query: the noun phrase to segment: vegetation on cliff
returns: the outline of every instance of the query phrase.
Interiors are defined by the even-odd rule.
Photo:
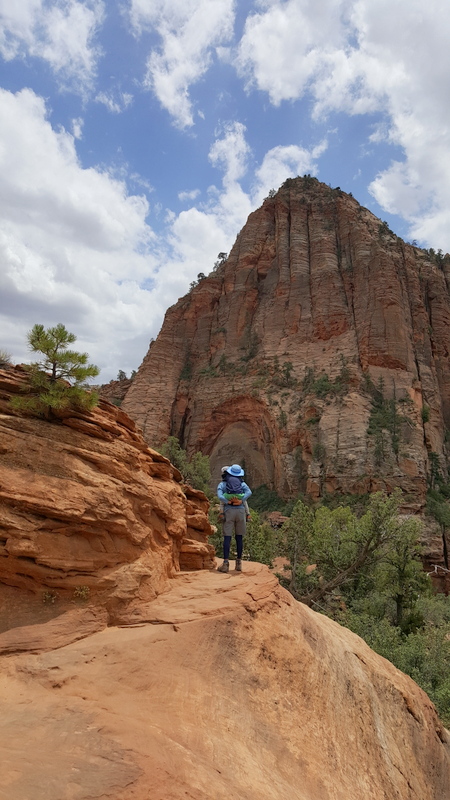
[[[268,510],[267,499],[275,494],[266,489],[262,498],[263,508],[260,515],[253,507],[244,546],[244,558],[271,565],[276,556],[286,559],[284,569],[278,576],[282,585],[300,601],[325,614],[361,636],[373,649],[415,680],[429,694],[446,726],[450,725],[450,598],[433,594],[430,577],[424,572],[420,542],[421,522],[416,518],[399,516],[400,491],[390,496],[380,493],[360,499],[352,507],[340,505],[333,497],[332,508],[322,505],[315,506],[300,499],[291,510],[286,503],[282,510],[291,516],[278,531],[264,520],[264,511]],[[222,538],[217,512],[213,510],[210,519],[219,528],[211,540],[218,556],[222,555]]]
[[[12,398],[11,403],[14,408],[39,416],[49,417],[53,411],[59,411],[69,408],[78,408],[86,410],[96,405],[98,401],[97,392],[87,391],[86,381],[100,373],[98,367],[88,363],[88,354],[69,350],[68,346],[76,341],[76,336],[68,331],[63,324],[59,324],[46,330],[42,324],[35,324],[27,336],[30,350],[40,356],[37,361],[25,366],[28,377],[28,383],[26,387],[26,396]]]
[[[409,675],[425,690],[436,705],[445,724],[450,724],[450,598],[432,594],[431,580],[422,568],[420,538],[420,522],[416,519],[399,517],[400,492],[396,492],[389,497],[379,493],[370,496],[366,511],[359,517],[347,507],[339,506],[333,510],[322,506],[314,509],[298,501],[291,516],[278,534],[277,553],[286,556],[286,572],[280,575],[280,581],[298,600],[331,617],[360,635],[373,649]]]
[[[174,436],[170,436],[163,444],[160,449],[161,453],[168,458],[171,462],[181,473],[185,482],[189,484],[195,489],[203,491],[207,496],[211,497],[211,476],[209,458],[198,451],[189,458],[186,452],[181,446],[178,438]]]

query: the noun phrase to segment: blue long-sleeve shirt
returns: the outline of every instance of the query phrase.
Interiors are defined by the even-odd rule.
[[[224,495],[226,488],[226,481],[221,481],[217,488],[217,495],[220,501],[224,503],[225,505],[229,503],[228,499]],[[238,493],[240,497],[243,492],[242,502],[248,499],[252,494],[252,492],[246,483],[242,482],[241,488],[242,492]]]

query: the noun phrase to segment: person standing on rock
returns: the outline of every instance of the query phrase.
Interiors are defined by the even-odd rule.
[[[253,494],[247,484],[243,481],[244,471],[237,463],[227,468],[226,479],[220,482],[217,489],[217,495],[224,508],[224,520],[223,527],[224,543],[223,548],[224,560],[218,571],[226,573],[229,571],[229,556],[232,536],[234,531],[237,555],[235,571],[242,571],[243,537],[246,531],[246,512],[244,502]]]

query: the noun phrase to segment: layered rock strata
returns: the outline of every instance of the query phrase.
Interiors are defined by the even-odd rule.
[[[306,490],[314,499],[327,493],[363,493],[401,486],[407,507],[416,511],[423,505],[430,468],[446,472],[446,431],[450,429],[450,294],[450,257],[436,256],[404,242],[351,196],[309,178],[289,180],[248,219],[226,262],[168,310],[159,337],[153,342],[125,398],[123,408],[139,423],[148,442],[156,445],[171,433],[191,452],[200,449],[210,456],[216,474],[223,463],[245,462],[252,485],[267,484],[286,497]]]
[[[113,618],[135,601],[153,598],[167,587],[168,579],[181,569],[214,567],[214,550],[207,542],[212,531],[207,518],[208,501],[204,494],[183,485],[180,473],[167,459],[149,447],[131,419],[118,408],[103,400],[92,412],[67,412],[51,422],[13,413],[9,398],[24,390],[24,372],[19,367],[0,372],[0,584],[42,594],[51,602],[55,596],[64,598],[99,597]]]

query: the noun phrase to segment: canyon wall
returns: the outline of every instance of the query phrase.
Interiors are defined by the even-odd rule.
[[[316,498],[334,492],[360,494],[398,486],[402,489],[405,509],[416,512],[423,507],[429,474],[447,475],[447,431],[450,427],[450,297],[449,293],[450,259],[402,242],[389,228],[349,195],[308,178],[288,179],[279,191],[250,216],[226,261],[167,311],[160,334],[152,344],[121,406],[137,421],[150,445],[157,446],[169,435],[176,435],[189,453],[199,449],[210,456],[215,482],[224,463],[244,463],[251,486],[266,484],[286,498],[302,491]]]

